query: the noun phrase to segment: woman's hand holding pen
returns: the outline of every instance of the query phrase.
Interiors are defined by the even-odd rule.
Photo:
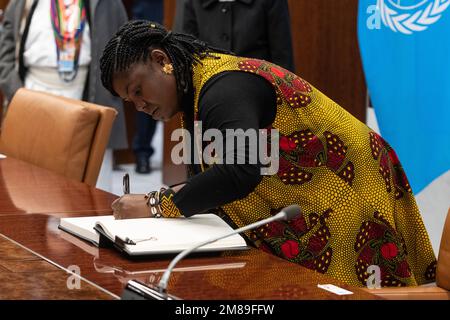
[[[154,216],[149,206],[149,202],[148,195],[142,194],[130,194],[130,184],[129,175],[125,174],[123,178],[123,187],[124,195],[117,199],[112,203],[113,214],[116,220],[117,219],[149,218]]]
[[[145,218],[154,217],[148,204],[148,199],[147,195],[143,194],[125,194],[117,199],[112,203],[113,214],[116,219],[126,219]]]
[[[182,183],[174,186],[168,189],[162,188],[158,191],[153,191],[146,194],[129,194],[130,190],[129,175],[125,174],[123,179],[124,195],[112,203],[113,214],[116,219],[131,219],[157,217],[155,218],[166,217],[173,218],[180,217],[182,214],[173,202],[173,196],[186,184]],[[162,211],[163,206],[165,208],[164,215]]]

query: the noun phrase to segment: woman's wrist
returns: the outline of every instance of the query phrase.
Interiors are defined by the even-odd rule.
[[[162,217],[161,211],[159,205],[159,191],[154,191],[147,193],[145,197],[147,202],[147,206],[149,207],[150,214],[150,218],[151,217],[159,218]]]
[[[170,188],[168,189],[163,189],[165,190],[160,192],[160,199],[159,204],[161,211],[162,215],[167,218],[174,218],[181,217],[182,215],[180,211],[173,201],[174,195],[175,197],[175,192]]]

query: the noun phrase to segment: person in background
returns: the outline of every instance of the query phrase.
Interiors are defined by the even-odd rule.
[[[104,189],[109,189],[112,169],[112,149],[122,149],[127,148],[124,114],[122,101],[105,90],[100,81],[99,59],[108,40],[128,20],[124,6],[120,0],[16,0],[10,2],[5,11],[2,32],[0,36],[0,89],[9,102],[17,90],[22,87],[90,102],[115,108],[119,112],[114,124],[97,186]]]
[[[241,56],[263,59],[272,62],[294,72],[294,67],[289,10],[287,0],[226,0],[183,0],[177,2],[177,7],[173,31],[192,35],[201,40],[213,46],[227,50]]]
[[[152,168],[150,159],[154,153],[154,149],[151,144],[156,130],[157,121],[147,114],[143,112],[136,112],[136,132],[133,139],[132,146],[136,161],[136,165],[135,172],[143,174],[150,173]],[[163,0],[134,0],[132,10],[132,15],[133,19],[140,19],[151,20],[162,24],[163,18]]]

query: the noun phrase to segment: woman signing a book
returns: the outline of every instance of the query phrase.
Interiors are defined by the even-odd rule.
[[[274,222],[246,234],[247,240],[257,248],[356,286],[365,286],[368,276],[367,268],[374,264],[381,269],[381,286],[413,286],[435,281],[436,259],[405,173],[394,151],[385,140],[303,79],[281,67],[262,60],[239,57],[212,47],[191,36],[170,32],[159,24],[141,20],[128,22],[106,46],[101,61],[102,83],[111,93],[135,104],[136,108],[159,120],[168,120],[178,113],[182,114],[182,127],[195,138],[185,140],[195,151],[191,153],[190,178],[181,186],[150,192],[146,195],[132,194],[124,195],[113,203],[114,216],[119,219],[146,217],[187,217],[207,211],[216,213],[235,228],[272,216],[288,205],[299,204],[303,213],[289,222]],[[256,135],[257,142],[247,139],[233,148],[209,148],[208,139],[198,140],[199,130],[215,129],[215,137],[223,137],[223,146],[227,145],[230,132],[238,132],[238,136],[248,132],[266,129],[267,135]],[[259,155],[263,145],[271,145],[275,171],[262,173],[267,167],[266,156],[250,161],[255,152]],[[205,162],[205,152],[212,155],[213,161]]]

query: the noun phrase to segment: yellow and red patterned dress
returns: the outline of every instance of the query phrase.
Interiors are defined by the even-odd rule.
[[[214,76],[224,71],[240,71],[254,73],[268,80],[275,88],[277,99],[277,114],[271,127],[280,131],[280,165],[277,174],[264,177],[255,190],[243,199],[225,205],[220,208],[236,225],[240,227],[271,216],[286,206],[296,203],[302,208],[303,214],[289,222],[274,222],[247,234],[258,248],[355,286],[365,286],[368,278],[367,268],[372,264],[381,267],[381,286],[412,286],[434,281],[435,277],[436,261],[428,236],[403,169],[394,151],[384,139],[304,80],[289,71],[265,61],[215,53],[220,59],[206,58],[199,64],[193,66],[194,104],[194,114],[198,116],[199,94],[206,82]]]

